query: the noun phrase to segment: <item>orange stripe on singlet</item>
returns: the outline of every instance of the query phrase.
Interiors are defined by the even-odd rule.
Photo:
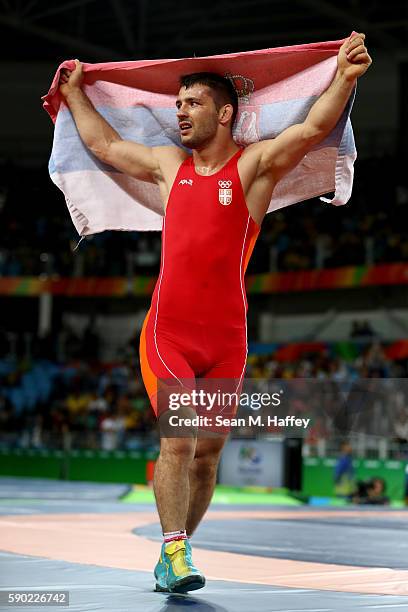
[[[243,272],[245,274],[248,264],[250,259],[257,239],[260,232],[260,228],[259,227],[250,240],[248,246],[245,258]]]
[[[157,400],[158,380],[150,366],[147,355],[146,338],[146,330],[150,314],[150,308],[144,321],[140,337],[140,364],[143,381],[145,386],[154,410],[157,411]]]

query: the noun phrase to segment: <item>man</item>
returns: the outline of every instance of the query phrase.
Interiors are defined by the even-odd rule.
[[[192,157],[182,148],[173,146],[149,147],[124,140],[96,111],[81,89],[82,67],[77,60],[74,71],[61,71],[60,89],[71,111],[83,142],[100,160],[133,177],[159,185],[164,212],[161,271],[141,336],[141,364],[144,381],[157,416],[170,411],[160,401],[161,381],[173,381],[182,390],[198,377],[203,380],[220,379],[233,381],[234,390],[239,390],[244,373],[247,350],[246,327],[246,300],[243,281],[244,273],[274,189],[279,180],[299,163],[309,150],[329,134],[340,118],[358,77],[364,73],[372,62],[364,44],[365,34],[355,34],[342,45],[338,55],[338,69],[332,84],[317,101],[302,124],[291,126],[274,139],[262,141],[241,150],[232,138],[232,129],[238,106],[236,93],[229,80],[213,73],[200,73],[183,77],[176,102],[181,144],[193,152]],[[155,569],[156,591],[185,592],[203,587],[205,578],[193,565],[188,537],[194,532],[209,504],[214,490],[217,467],[225,436],[199,438],[194,435],[185,437],[162,437],[160,454],[155,469],[154,488],[164,539],[160,559]]]
[[[349,442],[346,441],[341,444],[341,453],[335,467],[334,476],[335,492],[337,496],[345,498],[349,497],[355,489],[355,472],[353,464],[353,451]]]

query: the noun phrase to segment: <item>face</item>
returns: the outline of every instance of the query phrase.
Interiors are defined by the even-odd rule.
[[[373,485],[372,489],[374,493],[378,495],[382,493],[383,493],[383,482],[380,480],[375,479],[373,483]]]
[[[216,136],[219,124],[219,116],[212,96],[208,87],[204,85],[196,84],[187,89],[184,87],[181,88],[176,102],[177,110],[177,117],[179,125],[181,144],[191,149],[200,148],[206,145]]]

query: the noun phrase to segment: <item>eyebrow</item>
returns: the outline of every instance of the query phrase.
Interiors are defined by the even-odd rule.
[[[202,101],[198,98],[194,97],[190,97],[183,99],[190,102],[191,101],[201,102]],[[175,103],[177,107],[177,104],[182,102],[182,100],[178,99],[177,99]]]

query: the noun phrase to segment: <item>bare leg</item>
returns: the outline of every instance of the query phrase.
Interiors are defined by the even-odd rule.
[[[154,491],[161,524],[163,532],[167,532],[185,529],[189,502],[189,469],[194,457],[196,445],[196,438],[168,438],[162,437],[160,454],[155,466],[154,479]]]
[[[213,493],[216,481],[217,469],[221,453],[226,437],[221,438],[202,438],[198,439],[194,458],[190,466],[189,474],[190,494],[186,526],[187,535],[192,535],[205,513],[210,503]]]

